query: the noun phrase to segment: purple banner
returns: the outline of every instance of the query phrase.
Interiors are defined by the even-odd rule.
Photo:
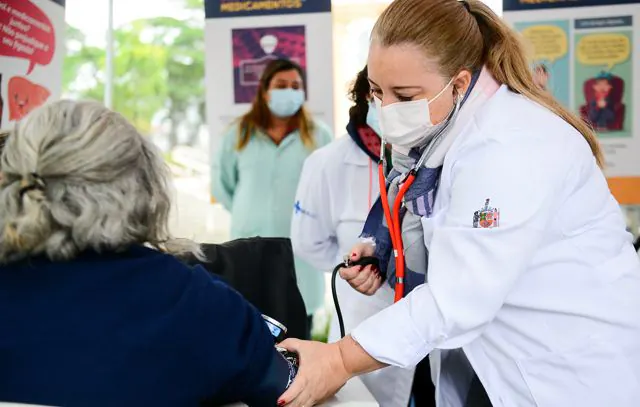
[[[266,66],[274,59],[287,58],[299,64],[306,73],[306,49],[305,26],[285,26],[281,27],[232,29],[234,82],[234,100],[236,104],[243,103],[251,103],[257,90],[260,78]]]

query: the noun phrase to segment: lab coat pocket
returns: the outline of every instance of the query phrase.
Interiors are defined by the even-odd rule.
[[[578,346],[566,351],[548,353],[542,356],[520,360],[517,364],[537,407],[557,407],[564,406],[601,407],[605,406],[626,407],[637,406],[638,394],[638,381],[622,350],[615,348],[607,341],[590,338]]]

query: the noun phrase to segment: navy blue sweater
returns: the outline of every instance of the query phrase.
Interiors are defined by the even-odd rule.
[[[275,405],[277,398],[285,389],[288,376],[288,366],[274,348],[273,339],[260,314],[236,292],[201,268],[189,268],[173,257],[142,247],[135,247],[123,253],[85,253],[71,262],[54,262],[39,258],[0,267],[0,401],[8,401],[69,407],[132,406],[198,406],[204,399],[214,404],[243,400],[250,405]]]

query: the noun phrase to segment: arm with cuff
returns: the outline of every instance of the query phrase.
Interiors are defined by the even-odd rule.
[[[194,270],[198,300],[198,325],[200,330],[196,336],[204,341],[199,354],[205,366],[215,372],[211,382],[215,387],[215,394],[202,404],[215,406],[241,402],[251,406],[272,407],[276,404],[278,397],[289,387],[297,372],[297,367],[275,348],[274,339],[261,314],[237,292],[219,278],[210,275],[199,266]]]

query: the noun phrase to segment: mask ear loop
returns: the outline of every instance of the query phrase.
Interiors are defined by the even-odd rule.
[[[441,141],[450,127],[455,122],[462,105],[462,99],[456,89],[455,91],[457,95],[456,102],[451,110],[443,122],[436,127],[432,141],[428,144],[417,163],[413,167],[416,171],[421,168]]]
[[[450,86],[451,86],[455,78],[456,77],[453,77],[438,94],[428,101],[428,105],[429,104],[440,97],[448,88]]]

